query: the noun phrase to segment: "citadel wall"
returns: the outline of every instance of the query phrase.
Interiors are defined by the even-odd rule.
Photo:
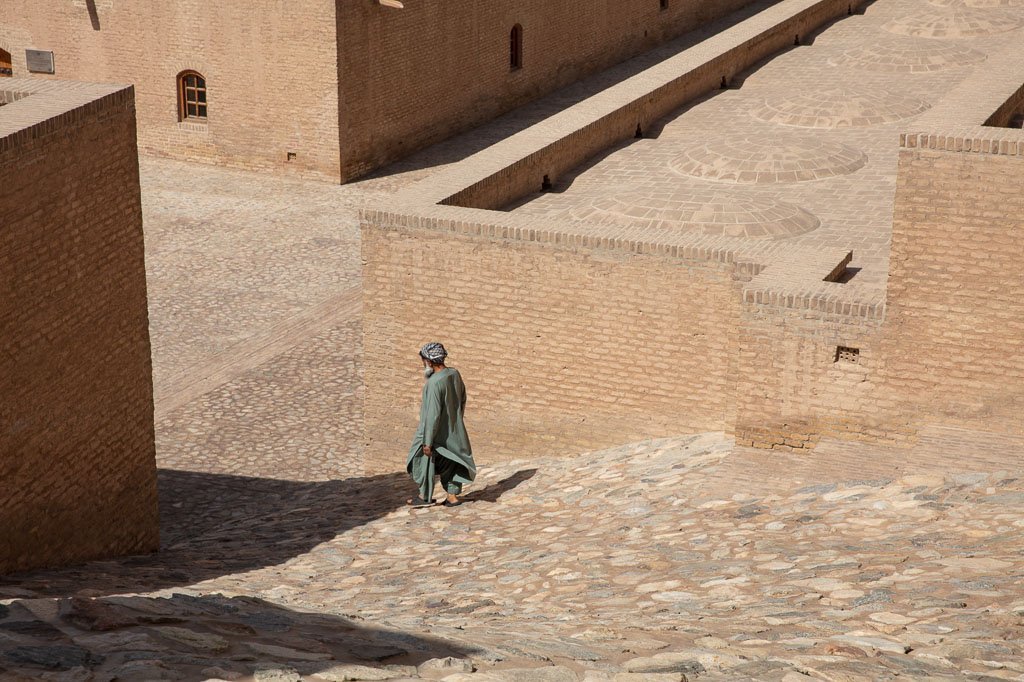
[[[1013,153],[970,151],[954,148],[949,149],[907,148],[900,153],[884,350],[888,358],[888,389],[906,400],[905,410],[929,422],[1024,435],[1024,278],[1020,273],[1024,255],[1024,191],[1024,133],[1009,130],[1007,137],[1015,137]]]
[[[449,0],[443,4],[414,0],[406,0],[404,10],[383,10],[374,2],[338,2],[339,111],[343,178],[350,179],[486,121],[538,97],[643,52],[663,42],[751,4],[751,0],[722,0],[715,3],[695,0],[592,0],[582,3],[571,0]],[[512,70],[510,62],[511,29],[522,26],[522,67]]]
[[[133,91],[130,87],[102,86],[14,78],[0,81],[0,127],[0,213],[5,218],[0,237],[0,476],[0,573],[127,553],[153,551],[159,546],[151,368]]]
[[[56,76],[30,74],[34,77],[135,84],[139,143],[141,152],[225,165],[323,176],[339,180],[337,49],[334,0],[305,0],[295,3],[265,2],[127,2],[120,0],[7,0],[0,21],[0,46],[12,54],[14,76],[27,76],[25,48],[53,51]],[[206,77],[210,113],[205,123],[179,121],[177,75],[191,68]]]
[[[424,342],[442,339],[452,350],[451,363],[467,376],[472,436],[486,446],[490,460],[545,455],[686,432],[724,429],[731,422],[734,348],[739,315],[739,275],[736,264],[579,246],[550,239],[514,240],[492,235],[451,232],[442,223],[425,228],[403,226],[401,217],[378,214],[369,218],[362,232],[364,275],[365,382],[374,389],[367,392],[365,411],[369,462],[386,466],[416,430],[422,376],[417,351]]]
[[[516,457],[569,448],[580,450],[684,431],[720,429],[734,434],[738,444],[763,448],[811,449],[824,437],[908,445],[927,424],[942,424],[1016,435],[1024,433],[1024,300],[1021,178],[1024,174],[1024,132],[1005,126],[1019,114],[1024,68],[1013,51],[988,58],[985,79],[967,79],[901,137],[888,287],[859,282],[845,270],[851,256],[836,249],[805,251],[786,244],[684,234],[638,226],[622,227],[552,220],[492,210],[537,188],[539,178],[563,156],[586,155],[597,138],[624,134],[620,113],[674,91],[662,85],[690,77],[707,80],[706,68],[675,57],[643,73],[643,85],[606,93],[516,135],[402,193],[392,209],[363,212],[368,456],[375,466],[403,448],[414,428],[420,379],[415,353],[419,343],[436,338],[453,344],[452,363],[465,370],[471,389],[470,427],[491,458]],[[699,55],[708,64],[726,63],[747,42],[774,35],[773,27],[751,22],[715,37]],[[847,8],[814,1],[785,3],[757,18],[791,25],[813,10],[819,18]]]

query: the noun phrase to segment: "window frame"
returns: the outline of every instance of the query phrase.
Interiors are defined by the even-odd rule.
[[[0,48],[0,77],[13,77],[13,59],[10,53],[5,48]],[[6,57],[2,56],[6,54]]]
[[[178,117],[180,122],[207,123],[209,109],[207,79],[202,74],[194,70],[185,70],[178,74],[177,81]],[[188,79],[195,79],[193,84],[189,84]],[[190,113],[190,108],[194,109],[194,113]]]

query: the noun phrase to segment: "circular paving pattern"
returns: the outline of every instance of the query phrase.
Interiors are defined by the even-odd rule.
[[[628,195],[596,199],[590,204],[569,209],[565,215],[573,219],[598,224],[673,230],[675,232],[765,239],[782,238],[805,233],[815,229],[821,224],[817,217],[796,205],[768,199],[678,190],[659,192],[651,190]]]
[[[929,38],[962,38],[992,35],[1017,29],[1024,25],[1024,19],[1014,12],[996,9],[979,9],[963,6],[957,6],[943,12],[906,16],[892,20],[885,25],[886,30],[896,34]]]
[[[976,64],[987,59],[984,53],[961,44],[921,40],[909,43],[899,39],[860,46],[847,51],[830,61],[834,64],[853,66],[871,71],[893,73],[916,73],[937,71]]]
[[[863,127],[891,123],[922,113],[930,107],[928,103],[917,98],[890,90],[876,89],[868,92],[850,88],[839,87],[797,94],[782,93],[766,98],[765,102],[751,111],[752,116],[764,121],[793,126],[817,128]]]
[[[727,140],[717,140],[694,146],[672,160],[669,166],[678,173],[708,180],[746,184],[768,184],[818,180],[852,173],[865,165],[867,158],[860,150],[837,143],[821,140],[773,136],[768,140],[762,136]]]

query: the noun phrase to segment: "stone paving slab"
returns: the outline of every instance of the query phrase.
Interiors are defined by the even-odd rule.
[[[643,442],[605,451],[486,468],[461,507],[411,510],[400,501],[411,487],[401,477],[351,480],[334,487],[302,483],[273,497],[258,481],[224,482],[197,504],[186,491],[202,486],[200,479],[165,488],[165,524],[180,528],[163,554],[0,580],[0,668],[21,674],[84,668],[100,678],[141,659],[167,679],[186,679],[196,668],[246,676],[260,666],[308,680],[343,665],[370,666],[380,675],[438,678],[437,669],[394,668],[447,654],[468,660],[482,680],[618,680],[620,674],[676,675],[676,679],[923,679],[1024,679],[1024,506],[1024,480],[1001,471],[951,475],[906,472],[898,478],[847,479],[841,466],[829,483],[797,484],[778,473],[756,491],[716,475],[738,452],[721,433]],[[815,472],[818,482],[830,478],[827,461]],[[366,646],[379,660],[355,655]]]

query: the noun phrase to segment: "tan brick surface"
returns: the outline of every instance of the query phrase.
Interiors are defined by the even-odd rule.
[[[664,11],[650,0],[595,0],[582,4],[569,0],[408,2],[402,10],[385,8],[373,1],[311,0],[296,3],[233,1],[228,3],[72,2],[65,0],[14,0],[0,19],[0,46],[13,54],[15,76],[25,76],[25,48],[53,50],[58,77],[135,84],[138,94],[140,145],[142,152],[221,164],[349,180],[512,109],[749,4],[751,0],[700,1],[673,0]],[[207,79],[210,113],[206,124],[178,122],[175,77],[186,68],[201,72]],[[509,70],[510,31],[515,24],[523,26],[523,68]]]
[[[130,88],[13,80],[4,86],[25,96],[0,108],[0,215],[5,216],[0,238],[0,347],[0,482],[0,572],[156,549],[158,538],[151,366],[133,93]]]
[[[186,159],[285,172],[339,178],[337,49],[334,0],[305,0],[295,3],[265,2],[206,3],[126,2],[97,3],[92,17],[87,3],[64,0],[9,0],[0,19],[0,45],[12,53],[15,76],[27,76],[24,49],[31,48],[54,51],[56,78],[134,84],[136,88],[140,152]],[[189,68],[204,74],[208,86],[209,116],[206,124],[178,123],[176,75]],[[289,150],[298,155],[288,163]]]
[[[651,138],[600,147],[630,135],[623,118],[656,111],[659,99],[701,95],[710,69],[733,54],[733,68],[742,69],[741,47],[804,21],[812,9],[827,18],[828,3],[786,2],[688,48],[401,192],[392,210],[364,212],[365,343],[388,350],[367,363],[367,425],[381,425],[368,439],[387,443],[386,423],[399,423],[397,410],[373,394],[408,394],[416,380],[394,385],[396,373],[426,335],[417,318],[424,302],[408,292],[431,281],[418,269],[420,260],[437,261],[479,283],[446,294],[444,322],[471,345],[507,326],[517,332],[543,326],[552,297],[522,298],[523,274],[495,266],[490,250],[512,260],[542,247],[554,258],[574,260],[581,270],[558,271],[562,293],[572,303],[594,288],[582,264],[592,257],[639,260],[660,273],[662,259],[693,271],[723,268],[735,285],[723,290],[730,323],[715,327],[713,349],[695,337],[682,353],[693,357],[729,353],[725,382],[713,371],[683,375],[677,394],[729,402],[723,427],[749,446],[794,449],[813,448],[823,436],[908,444],[923,425],[951,417],[968,428],[1018,433],[1021,329],[1004,321],[1018,316],[1011,263],[1020,261],[1019,208],[1012,178],[1019,178],[1020,132],[1004,127],[1021,105],[1018,8],[956,10],[898,2],[872,5],[865,15],[842,19],[814,37],[813,45],[782,53],[742,78],[742,87],[691,102],[651,127]],[[973,44],[967,32],[952,43],[889,30],[912,10],[939,23],[951,16],[989,17],[963,25],[1000,27]],[[637,357],[661,356],[664,334],[636,324],[604,289],[610,334],[631,341]],[[576,363],[574,320],[560,318],[548,343],[558,353],[530,368],[534,374]],[[582,413],[599,398],[571,392],[586,382],[585,376],[564,377],[557,386],[569,399],[544,413]],[[482,396],[483,407],[512,423],[511,385]],[[986,277],[977,277],[971,259],[987,257],[970,232],[999,253]],[[700,277],[677,295],[700,306],[709,283]],[[634,300],[658,307],[662,280],[633,293]],[[396,232],[413,242],[393,251],[379,246]],[[495,424],[486,425],[484,439],[508,449]],[[535,423],[539,432],[557,441],[570,431]],[[921,147],[948,152],[934,168]],[[890,240],[895,240],[894,254],[916,266],[889,265]],[[983,58],[988,79],[970,78],[972,68]],[[948,377],[958,388],[942,399],[938,387]],[[955,358],[945,362],[939,339],[948,339]],[[961,289],[972,303],[959,306],[950,299]],[[438,238],[454,243],[452,255],[437,247]],[[634,392],[647,390],[639,376],[630,376]],[[994,187],[996,202],[977,201]],[[536,192],[544,175],[552,191]],[[676,399],[681,412],[697,411]],[[632,425],[651,424],[638,415]],[[674,309],[664,301],[658,314]]]
[[[1024,286],[1019,272],[1024,253],[1021,229],[1024,224],[1024,196],[1021,191],[1024,162],[1023,156],[991,155],[912,149],[902,151],[896,197],[885,350],[888,358],[889,390],[909,400],[908,412],[927,421],[1020,434],[1024,432]]]
[[[527,245],[398,229],[363,228],[365,357],[367,458],[374,465],[392,464],[415,429],[422,378],[416,353],[423,342],[440,338],[450,349],[452,364],[462,372],[469,389],[468,427],[487,461],[546,454],[563,447],[595,447],[602,443],[686,431],[724,428],[731,411],[731,350],[738,314],[738,288],[731,265],[685,263],[664,257],[617,254],[543,245]]]

